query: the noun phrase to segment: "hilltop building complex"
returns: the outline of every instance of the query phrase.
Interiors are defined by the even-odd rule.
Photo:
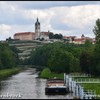
[[[40,27],[40,23],[37,17],[37,21],[35,23],[35,32],[19,32],[14,34],[14,39],[25,40],[37,40],[41,39],[48,40],[49,38],[49,30],[48,32],[44,32],[42,31],[41,33]]]
[[[35,32],[19,32],[14,34],[14,39],[21,40],[42,40],[51,41],[56,42],[54,41],[58,41],[60,40],[54,39],[49,39],[49,33],[52,33],[48,31],[48,32],[41,31],[41,25],[38,19],[38,17],[35,23]],[[87,39],[91,41],[91,43],[95,44],[93,43],[95,43],[95,38],[93,38],[85,37],[83,33],[81,37],[82,38],[78,38],[75,36],[63,36],[63,39],[67,40],[67,42],[71,43],[80,44],[84,44]]]

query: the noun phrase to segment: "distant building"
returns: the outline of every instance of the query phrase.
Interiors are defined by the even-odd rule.
[[[76,36],[64,36],[63,39],[64,39],[70,43],[72,43],[76,38]]]
[[[14,39],[25,40],[34,40],[34,39],[38,40],[43,39],[44,40],[48,40],[49,38],[49,31],[47,32],[41,32],[40,27],[40,23],[37,17],[37,21],[35,23],[35,32],[19,32],[14,34]]]
[[[14,39],[25,40],[31,40],[35,39],[35,33],[33,32],[19,32],[14,34]]]
[[[42,39],[47,40],[49,39],[49,31],[47,32],[41,32],[41,33],[40,39],[44,38]]]
[[[82,38],[78,38],[75,36],[64,36],[64,40],[65,39],[70,43],[80,44],[84,44],[87,39],[90,40],[90,41],[93,45],[95,42],[95,38],[93,38],[85,37],[83,33],[81,37]]]

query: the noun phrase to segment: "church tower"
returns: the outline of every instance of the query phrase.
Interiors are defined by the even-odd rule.
[[[38,21],[38,17],[37,20],[35,24],[35,32],[36,36],[35,39],[39,39],[40,37],[40,22]]]

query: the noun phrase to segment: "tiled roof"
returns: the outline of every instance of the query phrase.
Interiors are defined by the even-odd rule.
[[[64,36],[64,38],[75,38],[77,36]]]
[[[17,32],[19,33],[15,33],[14,36],[19,35],[28,35],[32,34],[35,35],[35,33],[33,32]]]

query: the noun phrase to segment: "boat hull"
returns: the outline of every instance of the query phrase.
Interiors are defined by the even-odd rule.
[[[68,93],[68,89],[66,88],[58,88],[60,87],[52,88],[46,87],[45,90],[45,94],[67,94]]]

